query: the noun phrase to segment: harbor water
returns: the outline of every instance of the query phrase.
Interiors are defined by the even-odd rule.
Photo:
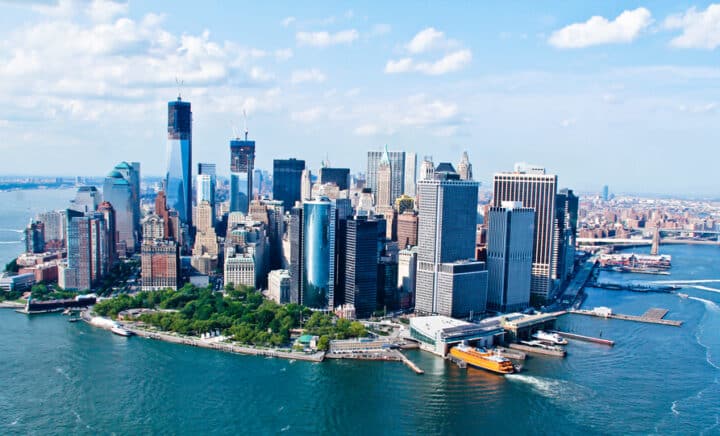
[[[400,362],[332,361],[313,363],[237,355],[138,338],[123,338],[82,323],[69,323],[63,315],[28,316],[0,309],[0,434],[444,434],[720,434],[720,248],[708,246],[662,246],[663,252],[673,256],[672,276],[655,276],[612,273],[612,280],[703,280],[682,288],[688,299],[674,294],[649,294],[591,289],[584,307],[610,306],[615,312],[638,315],[653,307],[670,309],[667,318],[685,321],[682,328],[569,315],[558,322],[561,330],[616,340],[614,347],[570,340],[567,358],[530,357],[520,374],[503,377],[474,369],[463,369],[424,352],[412,351],[406,353],[426,374],[418,376]],[[48,207],[61,207],[66,203],[57,204],[59,192],[72,196],[72,191],[25,191],[26,205],[48,200]],[[0,227],[19,230],[28,220],[27,205],[9,219],[10,212],[0,211]],[[7,209],[13,206],[14,193],[0,193],[0,203]],[[21,249],[17,244],[1,254],[5,263]]]

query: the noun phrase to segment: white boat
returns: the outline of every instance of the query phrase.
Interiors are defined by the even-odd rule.
[[[115,325],[110,329],[112,333],[116,334],[120,336],[128,337],[133,335],[133,333],[119,325]]]
[[[531,336],[538,340],[547,342],[558,345],[565,345],[569,342],[557,333],[551,333],[540,330]]]

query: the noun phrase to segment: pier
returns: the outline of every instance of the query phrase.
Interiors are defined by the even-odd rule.
[[[567,313],[604,318],[617,319],[621,320],[641,322],[662,325],[680,327],[683,323],[683,321],[673,320],[667,320],[663,318],[668,311],[665,309],[659,309],[650,309],[641,316],[620,314],[611,314],[601,313],[591,310],[586,310],[572,309],[567,311]]]
[[[551,332],[556,333],[568,339],[570,339],[588,342],[600,344],[610,346],[614,346],[615,341],[606,339],[598,338],[576,334],[567,332],[557,331],[553,331]]]
[[[413,362],[409,359],[402,353],[398,351],[395,350],[396,355],[399,357],[402,362],[417,374],[420,375],[424,374],[424,370],[420,368]]]
[[[559,350],[545,349],[522,344],[512,343],[508,345],[510,349],[519,350],[527,353],[534,354],[543,355],[557,357],[565,357],[566,353],[565,350]]]

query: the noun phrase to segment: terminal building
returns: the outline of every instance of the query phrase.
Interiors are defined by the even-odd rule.
[[[451,347],[463,341],[467,341],[479,347],[489,347],[503,340],[505,332],[499,322],[484,322],[476,324],[444,316],[443,315],[410,318],[410,337],[419,342],[421,349],[445,357]]]

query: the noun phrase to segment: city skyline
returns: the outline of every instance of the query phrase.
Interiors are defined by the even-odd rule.
[[[180,7],[161,2],[151,4],[89,3],[63,1],[58,4],[1,2],[0,58],[4,61],[0,93],[8,103],[0,111],[0,124],[5,134],[3,171],[29,174],[90,175],[83,162],[92,161],[105,169],[122,160],[142,161],[144,175],[162,175],[164,158],[163,106],[180,94],[194,106],[195,161],[219,163],[219,175],[226,176],[226,146],[246,110],[253,138],[263,145],[255,167],[271,170],[273,158],[303,158],[314,171],[327,156],[333,167],[349,167],[353,173],[362,171],[365,153],[388,147],[433,157],[434,162],[456,162],[463,151],[469,151],[475,179],[487,186],[494,172],[517,161],[534,162],[563,177],[558,183],[582,191],[601,190],[606,174],[613,174],[612,192],[719,194],[712,179],[712,160],[694,157],[712,152],[716,134],[713,130],[717,96],[710,84],[720,73],[713,65],[713,54],[720,41],[713,27],[719,6],[702,2],[678,6],[668,2],[644,5],[527,5],[523,13],[503,11],[499,6],[453,5],[419,7],[416,14],[401,22],[391,19],[405,4],[360,9],[322,3],[300,10],[291,5],[268,12],[267,5]],[[255,17],[240,38],[228,23],[228,18],[252,13]],[[29,147],[58,159],[27,161],[22,151]],[[337,56],[349,56],[358,71],[348,70]],[[693,154],[676,153],[679,147],[693,147]],[[82,72],[73,74],[64,66],[77,65]],[[65,50],[55,50],[60,33]],[[587,177],[589,161],[596,177]],[[296,151],[296,143],[303,146],[302,157]],[[79,153],[88,159],[70,159]],[[177,89],[176,77],[185,84]]]

